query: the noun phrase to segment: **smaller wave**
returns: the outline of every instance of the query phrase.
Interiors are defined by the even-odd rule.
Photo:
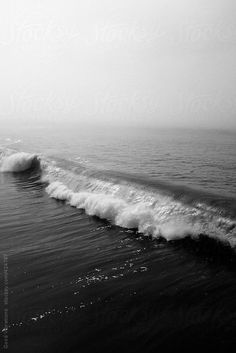
[[[30,169],[34,167],[39,165],[40,163],[39,159],[37,155],[24,152],[17,152],[19,153],[14,153],[10,155],[2,155],[0,158],[0,171],[3,172],[22,172]]]

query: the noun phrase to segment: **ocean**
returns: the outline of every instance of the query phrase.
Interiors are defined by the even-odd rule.
[[[236,133],[231,131],[142,128],[135,127],[82,126],[69,122],[65,124],[42,124],[34,128],[29,125],[5,128],[0,131],[0,190],[1,312],[2,348],[9,352],[79,353],[88,352],[173,352],[179,349],[227,349],[236,343],[236,188],[235,178],[236,164]]]

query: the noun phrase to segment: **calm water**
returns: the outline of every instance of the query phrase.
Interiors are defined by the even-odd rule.
[[[2,255],[1,268],[1,299],[6,293],[6,271],[8,282],[8,303],[1,311],[2,339],[8,339],[8,352],[118,352],[125,349],[130,352],[161,352],[182,349],[221,348],[225,350],[236,341],[235,335],[236,311],[236,259],[235,255],[236,235],[236,187],[235,180],[236,158],[236,134],[227,132],[207,131],[89,128],[75,126],[42,127],[33,130],[26,126],[13,132],[9,129],[0,132],[1,157],[0,190],[0,246]],[[27,164],[27,170],[16,173],[9,172],[21,168]],[[35,154],[31,155],[14,154],[22,151]],[[6,330],[6,307],[8,311],[8,330]]]

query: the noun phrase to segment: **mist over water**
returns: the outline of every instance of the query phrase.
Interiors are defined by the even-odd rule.
[[[72,1],[41,0],[38,5],[30,0],[13,1],[1,4],[1,20],[0,53],[3,64],[3,75],[0,88],[1,100],[0,121],[6,124],[29,124],[57,122],[101,124],[165,127],[236,129],[235,116],[236,107],[235,100],[235,1],[231,0],[180,0],[152,0],[142,1],[130,0],[110,1],[106,0]]]

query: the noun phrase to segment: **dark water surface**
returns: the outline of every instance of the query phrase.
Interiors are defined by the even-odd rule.
[[[87,214],[84,209],[70,207],[66,202],[49,198],[39,170],[31,170],[21,173],[0,173],[0,235],[1,265],[3,270],[4,254],[8,269],[8,305],[9,325],[8,332],[8,352],[69,352],[73,353],[82,352],[160,352],[181,350],[217,349],[226,350],[236,343],[236,260],[234,248],[217,241],[205,234],[196,239],[183,237],[167,242],[165,238],[155,238],[141,234],[137,230],[120,227],[109,221]],[[214,198],[214,216],[211,210],[201,210],[199,223],[206,216],[205,224],[215,220],[215,214],[226,217],[231,226],[220,228],[220,235],[234,239],[234,227],[235,184],[219,186],[221,180],[230,182],[233,174],[224,169],[202,192],[216,191]],[[225,150],[221,148],[217,163],[209,157],[213,166],[208,168],[214,172],[230,150],[232,162],[223,161],[229,166],[234,161],[233,139],[231,135],[228,141],[226,137],[216,137],[215,142],[225,140]],[[160,166],[154,178],[151,169],[156,169],[151,159],[149,168],[146,159],[146,172],[142,174],[142,166],[138,167],[138,156],[134,156],[132,163],[136,165],[130,178],[140,174],[156,183],[158,174],[165,174]],[[183,186],[190,186],[195,182],[194,186],[197,191],[203,182],[196,181],[201,175],[200,171],[194,178],[183,177],[189,180]],[[200,158],[201,144],[196,153],[189,150],[189,157],[182,152],[182,160]],[[99,162],[107,171],[112,165],[112,158],[105,158],[106,162]],[[129,168],[117,168],[122,173],[128,173],[132,165],[121,156]],[[66,181],[72,189],[78,187],[71,176]],[[4,278],[1,270],[1,301],[4,293]],[[181,201],[185,206],[183,213],[189,212],[188,200],[183,201],[181,192]],[[75,144],[72,138],[71,158],[76,157]],[[42,141],[39,149],[45,152],[50,147]],[[68,158],[68,146],[61,153],[61,158]],[[160,181],[173,182],[174,174],[168,174],[169,178]],[[113,179],[112,188],[122,185]],[[22,145],[16,147],[18,143],[11,148],[26,150]],[[28,144],[28,150],[36,150],[36,146]],[[97,149],[98,158],[102,159],[102,151]],[[1,326],[4,327],[4,315],[1,315]],[[210,145],[214,139],[211,134],[211,140],[206,139]],[[176,164],[179,175],[182,167]],[[102,186],[107,195],[107,184]],[[95,161],[91,157],[91,163],[94,169]],[[54,142],[59,145],[61,140],[57,138]],[[78,143],[80,153],[83,145]],[[171,168],[168,162],[164,168]],[[89,158],[81,153],[83,159]],[[142,201],[148,197],[142,195]],[[140,158],[140,165],[145,161]],[[113,156],[118,156],[113,150]]]

